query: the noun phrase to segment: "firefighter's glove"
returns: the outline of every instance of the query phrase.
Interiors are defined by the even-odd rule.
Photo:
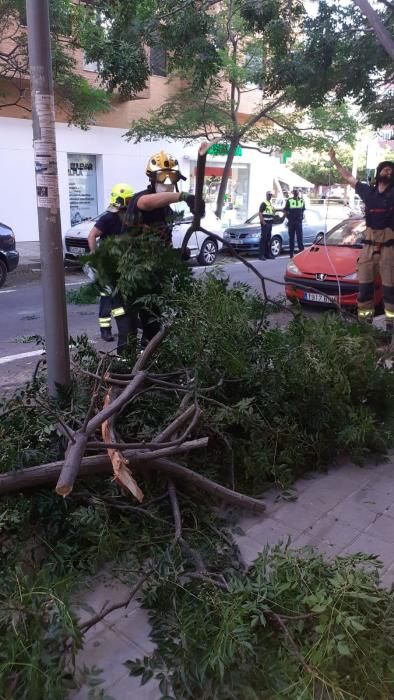
[[[196,198],[194,194],[181,193],[180,201],[185,201],[193,215],[194,214],[196,213],[203,217],[205,216],[205,203],[203,200],[201,203],[200,211],[196,212],[195,208],[196,202]]]

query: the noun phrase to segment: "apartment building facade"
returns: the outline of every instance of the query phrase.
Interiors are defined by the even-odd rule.
[[[128,143],[123,136],[133,120],[145,115],[148,111],[162,103],[177,86],[167,82],[164,57],[159,52],[151,56],[151,75],[146,90],[134,99],[123,103],[114,95],[109,113],[98,114],[94,125],[87,132],[68,124],[67,115],[58,107],[56,115],[57,152],[62,232],[66,231],[70,226],[101,213],[107,205],[111,187],[117,182],[129,182],[136,191],[146,186],[145,166],[149,156],[162,148],[171,151],[179,162],[182,171],[187,178],[184,188],[193,192],[197,155],[197,145],[187,146],[179,141]],[[18,241],[38,241],[34,155],[32,145],[32,125],[30,113],[25,109],[30,103],[28,96],[16,105],[0,108],[0,138],[1,176],[0,220],[13,227]],[[274,187],[280,191],[280,185],[276,171],[277,160],[252,149],[244,148],[234,159],[223,218],[226,224],[242,221],[256,212],[267,189]],[[209,155],[207,162],[205,195],[213,206],[225,160],[225,155]],[[82,54],[78,58],[80,73],[94,84],[97,80],[96,66],[86,63]],[[288,171],[287,186],[303,184],[297,176]]]

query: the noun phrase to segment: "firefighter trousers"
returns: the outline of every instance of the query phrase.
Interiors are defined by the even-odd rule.
[[[111,328],[111,321],[114,317],[117,326],[118,334],[117,353],[121,354],[127,347],[128,340],[129,336],[137,336],[137,314],[132,312],[126,313],[122,297],[119,293],[112,295],[100,292],[99,323],[100,328]]]
[[[376,277],[380,275],[382,285],[385,315],[388,322],[392,323],[394,319],[394,231],[390,228],[375,230],[367,227],[363,241],[363,247],[359,258],[357,271],[359,284],[358,305],[358,315],[361,320],[372,320],[374,313],[374,294]]]

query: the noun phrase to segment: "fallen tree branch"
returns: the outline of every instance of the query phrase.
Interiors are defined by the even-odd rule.
[[[235,506],[252,512],[261,513],[265,511],[265,504],[261,501],[227,488],[183,466],[164,458],[154,459],[150,454],[150,461],[135,459],[134,467],[142,472],[154,469],[176,479],[180,480],[189,485],[193,486],[215,498]],[[5,473],[0,475],[0,496],[5,494],[12,493],[27,489],[51,485],[57,481],[63,465],[62,461],[55,462]],[[78,476],[83,477],[100,474],[110,475],[112,471],[112,465],[108,457],[101,455],[82,458]],[[129,451],[124,452],[127,459],[130,455]]]
[[[168,331],[168,328],[164,327],[156,334],[148,344],[144,351],[138,358],[133,369],[133,379],[115,399],[103,408],[100,412],[90,419],[84,429],[74,433],[74,438],[75,442],[69,448],[56,487],[56,491],[59,495],[66,496],[72,491],[74,482],[79,470],[82,458],[85,452],[89,435],[96,432],[104,422],[121,409],[137,392],[145,381],[145,374],[142,370],[148,363],[151,356],[158,346]]]
[[[153,572],[149,570],[149,572],[140,578],[130,592],[130,594],[123,600],[119,602],[106,607],[99,613],[94,616],[79,626],[80,631],[83,635],[87,633],[88,630],[102,620],[109,614],[114,611],[121,608],[127,608],[131,601],[141,588],[149,576]]]
[[[113,447],[108,447],[107,452],[112,464],[115,478],[122,486],[132,493],[139,503],[143,502],[144,495],[133,476],[129,466],[129,462],[124,456],[120,449]],[[114,416],[103,422],[101,427],[103,440],[109,443],[116,440],[114,424]],[[112,391],[110,388],[104,399],[104,407],[110,406],[111,401]]]

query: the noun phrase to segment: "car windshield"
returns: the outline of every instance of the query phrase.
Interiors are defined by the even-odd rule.
[[[361,247],[366,227],[364,220],[354,219],[356,220],[346,220],[327,233],[325,237],[325,244],[328,246],[340,246]]]

